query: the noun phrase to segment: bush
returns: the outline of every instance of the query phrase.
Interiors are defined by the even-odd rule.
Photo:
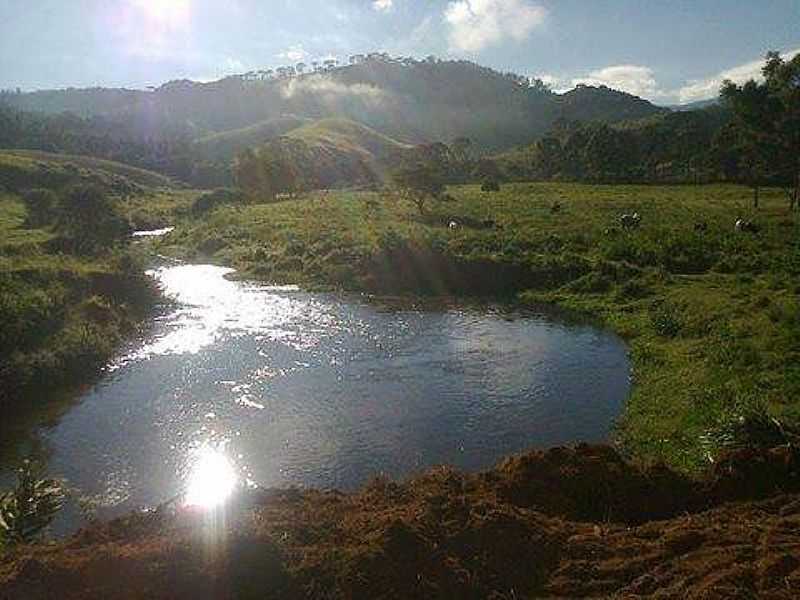
[[[651,308],[650,313],[650,318],[651,324],[658,335],[671,338],[676,337],[683,327],[682,307],[667,301],[655,303]]]
[[[60,200],[59,227],[64,234],[75,243],[77,250],[97,250],[127,236],[130,232],[130,228],[113,201],[100,186],[92,184],[78,184],[69,189]]]
[[[500,192],[501,188],[499,181],[492,178],[484,180],[481,186],[481,190],[484,192]]]
[[[192,214],[199,215],[207,213],[223,205],[241,203],[244,199],[244,194],[239,190],[228,188],[219,188],[200,196],[195,200],[191,208]]]
[[[734,450],[748,448],[770,448],[800,441],[797,430],[778,419],[769,415],[763,403],[754,401],[746,401],[739,403],[724,413],[714,427],[703,436],[705,444],[712,450]]]
[[[24,225],[29,228],[40,228],[52,224],[56,217],[57,211],[58,197],[52,190],[38,188],[30,190],[23,194],[22,198],[27,208],[27,217]]]

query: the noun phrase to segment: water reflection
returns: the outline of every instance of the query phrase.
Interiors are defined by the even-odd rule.
[[[186,486],[186,492],[184,502],[186,506],[208,509],[217,507],[225,503],[233,493],[238,483],[238,478],[234,467],[222,449],[204,446],[196,451]]]
[[[162,237],[174,231],[175,227],[160,228],[162,229],[149,230],[137,231],[132,234],[132,237],[137,238]]]
[[[293,287],[272,287],[228,280],[229,268],[184,265],[150,272],[176,301],[154,323],[148,335],[120,355],[108,374],[54,425],[41,432],[51,475],[64,478],[97,508],[96,516],[106,518],[178,497],[195,506],[211,507],[223,502],[243,482],[254,481],[266,487],[297,485],[351,489],[379,472],[398,478],[430,465],[448,463],[467,470],[487,467],[506,455],[529,447],[605,439],[629,389],[629,367],[624,346],[617,338],[589,326],[564,324],[539,315],[454,305],[423,309],[401,305],[381,308],[354,297],[305,293]],[[55,529],[60,534],[81,524],[80,511],[69,509]]]

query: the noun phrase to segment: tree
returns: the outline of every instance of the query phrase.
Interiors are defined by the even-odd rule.
[[[233,164],[233,174],[235,184],[245,193],[252,196],[253,195],[264,193],[269,182],[264,179],[259,157],[255,150],[249,148],[237,156]],[[266,190],[269,196],[275,195],[270,190]]]
[[[751,80],[740,86],[728,80],[722,85],[721,96],[730,108],[743,145],[745,159],[750,168],[758,171],[754,178],[758,180],[769,179],[786,186],[790,202],[790,209],[795,209],[800,199],[800,54],[795,55],[791,60],[786,61],[776,52],[768,52],[762,72],[765,80],[758,82]]]
[[[394,183],[399,189],[402,195],[413,202],[421,214],[424,214],[426,202],[430,199],[440,199],[445,189],[444,181],[440,172],[432,166],[421,162],[412,165],[404,166],[393,174]]]

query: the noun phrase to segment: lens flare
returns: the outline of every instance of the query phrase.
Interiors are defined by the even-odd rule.
[[[179,26],[185,24],[189,20],[191,5],[191,0],[132,0],[132,4],[144,14],[149,19],[158,24],[165,26]]]
[[[199,449],[188,480],[185,502],[187,506],[203,508],[215,508],[225,503],[233,493],[238,483],[238,478],[234,467],[227,457],[219,450],[207,446]]]

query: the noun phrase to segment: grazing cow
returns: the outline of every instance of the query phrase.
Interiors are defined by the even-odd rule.
[[[451,220],[448,225],[448,227],[450,230],[454,230],[459,228],[459,224],[456,221],[452,220]]]
[[[637,211],[632,214],[625,214],[621,215],[620,219],[620,223],[623,229],[631,229],[638,228],[641,222],[641,217]]]
[[[559,201],[554,201],[552,205],[551,206],[551,211],[553,214],[558,213],[560,212],[562,207]]]
[[[739,232],[751,233],[755,234],[760,231],[760,227],[755,223],[751,221],[739,218],[735,223],[735,230]]]

